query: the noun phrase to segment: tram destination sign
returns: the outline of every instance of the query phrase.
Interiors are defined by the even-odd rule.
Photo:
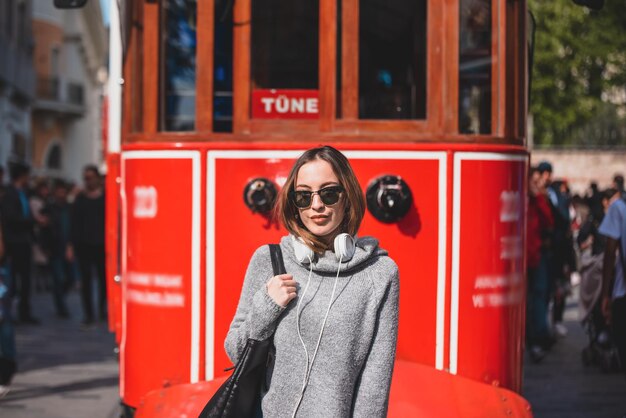
[[[319,119],[319,91],[311,89],[260,89],[252,91],[252,117],[259,119]]]

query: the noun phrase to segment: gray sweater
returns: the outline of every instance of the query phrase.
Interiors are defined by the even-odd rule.
[[[385,417],[394,362],[397,336],[399,284],[397,266],[373,237],[358,238],[355,256],[349,261],[342,264],[334,299],[306,389],[296,417]],[[232,361],[236,362],[248,338],[265,339],[273,333],[276,350],[275,364],[270,387],[262,402],[264,418],[291,417],[298,401],[306,369],[306,356],[296,328],[296,307],[307,281],[309,265],[299,263],[295,258],[291,238],[286,235],[280,243],[287,272],[298,282],[298,295],[285,309],[276,304],[267,293],[265,284],[273,275],[268,245],[257,248],[248,267],[238,307],[225,341],[226,352]],[[332,291],[339,263],[332,251],[327,252],[314,260],[310,286],[300,306],[300,332],[311,358],[315,349]]]

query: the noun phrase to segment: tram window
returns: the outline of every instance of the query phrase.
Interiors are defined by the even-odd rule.
[[[426,0],[359,0],[359,117],[363,119],[425,119],[426,113]]]
[[[162,14],[163,18],[161,35],[162,45],[161,119],[160,124],[162,130],[171,131],[193,131],[195,127],[196,75],[196,22],[197,4],[195,0],[166,0],[162,2],[163,7]]]
[[[251,53],[252,89],[318,89],[318,48],[319,26],[319,0],[252,0]]]
[[[492,56],[491,49],[492,35],[491,0],[461,0],[460,5],[459,52],[459,129],[460,133],[479,134],[486,134],[491,133],[491,110]]]
[[[214,132],[232,132],[233,98],[233,70],[232,66],[233,58],[233,6],[234,2],[231,0],[215,0],[214,63],[214,103],[213,128]]]

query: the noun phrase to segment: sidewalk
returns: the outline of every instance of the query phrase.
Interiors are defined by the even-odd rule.
[[[0,418],[119,418],[118,365],[114,352],[114,336],[106,331],[106,326],[102,323],[96,327],[85,331],[80,329],[81,314],[79,296],[74,292],[68,296],[68,304],[73,315],[71,320],[60,320],[55,317],[50,293],[38,293],[33,295],[34,314],[43,321],[41,326],[20,326],[16,327],[19,370],[13,381],[10,394],[0,400]],[[587,338],[579,322],[575,300],[573,296],[569,301],[565,318],[569,333],[567,337],[558,341],[541,363],[535,365],[525,358],[523,395],[531,404],[536,418],[621,418],[626,412],[626,379],[623,374],[607,374],[594,367],[587,368],[582,365],[581,350],[587,343]]]
[[[534,364],[525,357],[523,395],[531,404],[536,418],[620,418],[626,414],[626,378],[624,373],[603,373],[598,367],[586,367],[582,365],[581,351],[588,343],[587,336],[578,319],[577,293],[569,298],[564,322],[569,331],[568,335],[556,343],[540,364]]]
[[[40,326],[16,325],[18,360],[18,371],[13,380],[9,394],[0,400],[0,416],[10,418],[119,418],[118,365],[113,350],[115,346],[114,336],[106,331],[106,324],[100,323],[92,329],[84,330],[80,329],[81,310],[78,292],[73,292],[68,295],[68,305],[73,318],[66,320],[57,319],[54,313],[51,293],[34,293],[32,300],[34,315],[43,322]]]

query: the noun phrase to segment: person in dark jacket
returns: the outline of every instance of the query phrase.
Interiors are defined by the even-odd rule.
[[[31,283],[31,268],[34,221],[31,212],[27,192],[27,186],[31,169],[25,164],[17,162],[12,164],[10,168],[11,183],[7,188],[1,204],[3,230],[8,262],[10,267],[11,283],[17,288],[19,296],[19,303],[18,307],[19,321],[26,324],[36,325],[40,323],[38,319],[34,318],[31,313],[30,299]]]
[[[11,315],[12,299],[12,286],[6,262],[3,229],[1,220],[3,215],[0,210],[0,399],[8,393],[11,380],[17,369],[15,343],[15,333],[13,325],[13,319]],[[4,184],[0,176],[0,206],[4,193]]]
[[[548,309],[549,286],[548,255],[549,236],[552,232],[554,220],[546,192],[546,184],[538,169],[533,166],[529,172],[528,204],[527,209],[528,216],[527,227],[527,261],[528,285],[526,335],[529,356],[533,362],[540,362],[546,354],[545,348],[550,338],[549,328],[547,319]]]
[[[1,202],[6,190],[6,188],[4,182],[4,176],[5,172],[4,167],[0,166],[0,202]]]
[[[566,336],[568,331],[563,322],[563,317],[565,309],[566,298],[571,289],[570,275],[576,268],[575,254],[573,246],[573,239],[571,227],[571,220],[569,210],[571,199],[569,189],[566,182],[562,180],[555,180],[550,184],[551,194],[554,200],[551,199],[554,222],[554,230],[552,236],[551,260],[550,264],[551,290],[553,301],[552,316],[555,334],[560,337]]]
[[[71,232],[71,244],[68,248],[68,256],[70,260],[75,256],[78,262],[81,279],[82,304],[84,315],[83,325],[90,326],[95,320],[92,299],[92,273],[95,268],[98,284],[99,317],[103,321],[106,317],[105,251],[104,242],[105,196],[98,168],[93,165],[87,165],[83,171],[83,178],[85,187],[76,197],[72,207]]]
[[[67,201],[67,184],[61,180],[57,180],[53,186],[53,198],[51,202],[45,209],[45,211],[50,220],[49,227],[49,258],[52,278],[53,280],[53,290],[54,302],[57,316],[64,319],[70,317],[65,300],[65,295],[68,285],[72,281],[73,269],[72,263],[67,259],[67,249],[70,243],[70,207]]]

